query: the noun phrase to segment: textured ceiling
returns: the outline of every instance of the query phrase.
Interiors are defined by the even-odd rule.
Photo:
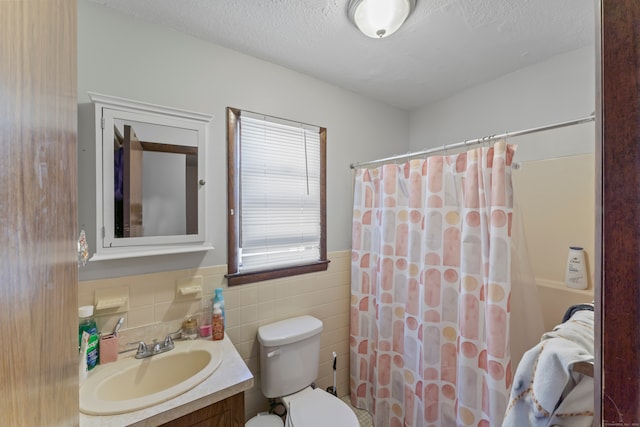
[[[136,16],[294,70],[400,108],[410,110],[451,95],[468,87],[487,81],[558,54],[592,44],[595,40],[595,2],[591,0],[417,0],[415,10],[398,32],[386,39],[370,39],[361,34],[348,20],[346,12],[348,0],[90,0],[128,14]]]

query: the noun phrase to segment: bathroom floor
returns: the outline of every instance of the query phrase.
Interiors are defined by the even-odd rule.
[[[360,427],[373,427],[372,419],[371,415],[365,410],[359,409],[354,407],[350,404],[350,400],[348,395],[341,399],[350,406],[355,413],[360,423]]]

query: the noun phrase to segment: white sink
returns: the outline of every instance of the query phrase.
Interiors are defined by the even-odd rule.
[[[128,357],[109,364],[97,366],[89,375],[80,388],[80,411],[90,415],[109,415],[129,412],[149,407],[173,398],[195,387],[211,375],[220,365],[223,355],[221,341],[196,340],[192,341],[176,341],[174,350],[142,359]]]

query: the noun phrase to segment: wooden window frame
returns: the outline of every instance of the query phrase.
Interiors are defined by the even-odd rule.
[[[320,242],[320,259],[316,262],[307,263],[299,265],[247,272],[240,272],[237,267],[239,254],[238,224],[235,217],[238,213],[239,197],[238,180],[239,174],[237,160],[237,125],[242,109],[227,107],[227,204],[227,234],[228,272],[225,276],[229,286],[245,284],[327,270],[329,262],[327,258],[326,233],[326,128],[320,128],[320,181],[320,219],[321,223]]]

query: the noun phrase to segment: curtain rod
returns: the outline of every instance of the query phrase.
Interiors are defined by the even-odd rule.
[[[538,132],[550,130],[590,122],[595,120],[595,114],[586,117],[523,130],[514,132],[508,132],[503,134],[487,136],[487,137],[464,141],[452,144],[447,144],[437,147],[421,151],[392,156],[376,160],[354,163],[349,166],[353,169],[364,166],[368,166],[376,164],[381,164],[404,159],[421,156],[441,151],[466,147],[472,145],[480,144],[503,138],[515,137]]]

